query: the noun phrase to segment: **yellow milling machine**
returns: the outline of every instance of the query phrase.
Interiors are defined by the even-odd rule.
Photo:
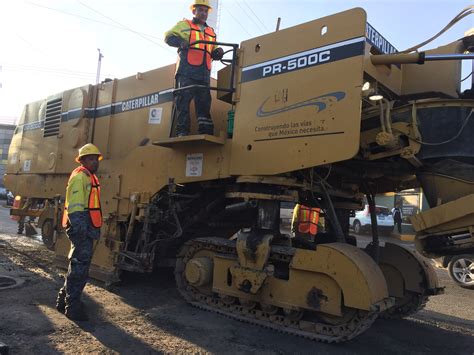
[[[214,82],[212,114],[216,136],[201,135],[173,138],[174,65],[118,80],[76,88],[27,105],[13,137],[5,181],[7,188],[23,198],[20,206],[11,212],[20,217],[20,228],[35,218],[46,245],[55,249],[57,264],[66,267],[70,243],[59,223],[68,175],[75,167],[76,149],[89,142],[96,144],[105,157],[99,168],[104,224],[92,259],[91,276],[111,284],[119,279],[121,271],[149,272],[159,266],[174,266],[178,290],[190,304],[238,319],[324,342],[341,342],[352,338],[368,328],[378,316],[401,318],[422,309],[429,296],[442,292],[431,264],[418,252],[390,243],[379,245],[374,211],[372,215],[373,242],[365,250],[356,247],[354,238],[349,235],[349,219],[354,210],[362,210],[365,197],[375,212],[374,194],[422,186],[432,209],[415,217],[418,250],[428,256],[473,251],[474,209],[474,120],[470,119],[474,105],[472,91],[460,94],[461,59],[472,59],[473,35],[427,52],[400,53],[367,22],[364,10],[357,8],[251,39],[236,45],[221,43],[231,57]],[[321,207],[326,220],[325,231],[318,234],[315,243],[302,243],[279,231],[279,214],[281,201]]]

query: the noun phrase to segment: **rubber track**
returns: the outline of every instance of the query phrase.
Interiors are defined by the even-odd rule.
[[[381,313],[379,317],[383,319],[401,319],[412,315],[418,312],[424,308],[429,299],[429,296],[418,294],[413,294],[409,302],[403,305],[399,306],[395,306]]]
[[[201,238],[187,242],[182,248],[178,256],[175,272],[175,276],[179,292],[191,305],[200,309],[217,313],[233,319],[252,324],[284,333],[326,343],[337,343],[347,341],[355,337],[369,328],[378,316],[378,312],[365,312],[359,311],[352,319],[345,323],[336,325],[312,322],[304,320],[294,321],[283,315],[272,315],[257,309],[248,310],[239,305],[225,305],[218,297],[201,294],[194,288],[188,285],[184,276],[184,270],[186,263],[198,251],[204,249],[213,251],[220,254],[227,254],[236,255],[234,242],[217,238]],[[277,247],[272,247],[271,260],[281,260],[290,261],[295,249],[286,247]]]

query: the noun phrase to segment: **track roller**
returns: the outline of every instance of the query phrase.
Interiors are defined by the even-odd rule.
[[[370,327],[380,312],[392,306],[393,300],[389,297],[386,283],[383,274],[375,263],[366,253],[348,244],[334,243],[319,245],[316,250],[305,250],[282,246],[272,246],[268,249],[269,238],[263,236],[260,240],[255,236],[251,236],[239,242],[216,238],[200,238],[189,241],[182,248],[178,256],[175,272],[176,281],[179,291],[189,303],[196,307],[228,316],[235,319],[315,340],[329,343],[342,342],[353,338]]]

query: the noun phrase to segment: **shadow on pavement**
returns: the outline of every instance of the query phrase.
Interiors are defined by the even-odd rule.
[[[405,320],[379,320],[367,331],[358,337],[346,343],[330,345],[315,342],[289,335],[282,334],[191,307],[181,297],[175,286],[172,269],[161,269],[152,274],[124,274],[122,283],[115,287],[112,295],[102,289],[95,290],[92,297],[83,294],[88,313],[91,317],[91,321],[74,324],[53,310],[56,294],[62,282],[56,270],[48,265],[40,267],[42,260],[41,255],[35,254],[27,260],[27,255],[10,253],[0,245],[0,262],[9,262],[18,265],[24,269],[25,284],[18,288],[0,291],[0,340],[11,346],[12,353],[55,354],[76,341],[85,344],[84,336],[98,341],[89,349],[105,352],[109,349],[122,353],[156,353],[158,349],[170,349],[169,344],[161,344],[161,339],[169,339],[168,335],[175,336],[171,341],[175,343],[176,352],[185,351],[178,347],[187,342],[213,353],[316,353],[320,354],[415,353],[442,353],[473,354],[474,346],[469,332],[455,331],[461,328],[469,329],[469,321],[431,311],[422,311],[412,318]],[[109,304],[100,304],[107,299],[130,307],[120,307],[122,314]],[[451,327],[455,330],[442,329],[438,323],[445,327]],[[123,313],[127,309],[134,313],[130,314]],[[77,352],[88,351],[84,349],[77,348]],[[44,308],[52,309],[49,314]],[[141,334],[132,333],[142,330]]]
[[[417,319],[421,318],[422,315],[424,319],[426,318],[430,318],[426,321],[430,323],[445,322],[457,327],[474,332],[474,321],[453,316],[443,314],[438,312],[427,310],[423,310],[413,316],[413,318]],[[474,338],[473,341],[474,343]]]
[[[0,340],[10,347],[10,354],[61,354],[65,348],[69,351],[87,352],[87,348],[80,350],[85,341],[82,335],[73,329],[78,327],[89,334],[104,346],[92,346],[101,351],[107,351],[111,349],[121,353],[125,352],[142,353],[157,353],[154,349],[102,317],[102,307],[84,293],[83,298],[87,307],[87,312],[92,320],[88,322],[77,322],[76,325],[54,309],[57,292],[63,283],[63,278],[58,275],[58,271],[52,267],[48,266],[49,262],[26,252],[0,243],[0,265],[13,265],[18,276],[25,280],[24,284],[15,288],[0,291]],[[77,335],[78,339],[77,349],[69,348]]]
[[[47,278],[37,276],[34,272],[22,270],[18,272],[20,268],[16,268],[16,276],[26,280],[23,284],[17,287],[0,291],[0,340],[10,347],[10,354],[22,353],[39,354],[60,354],[49,342],[48,337],[56,331],[54,324],[41,310],[38,306],[41,302],[36,295],[49,291],[54,292],[57,283]],[[0,247],[0,262],[2,265],[17,264],[17,259],[6,254],[4,247]]]
[[[83,301],[86,307],[87,314],[89,315],[90,320],[86,322],[74,322],[77,326],[97,339],[103,346],[109,350],[114,350],[120,353],[147,354],[156,353],[158,352],[149,345],[137,338],[129,334],[124,330],[118,327],[104,316],[103,307],[85,294],[83,294]]]
[[[445,330],[433,325],[421,323],[410,319],[402,320],[377,320],[369,330],[349,342],[329,345],[279,333],[253,325],[230,319],[221,315],[197,309],[185,303],[174,285],[172,270],[167,270],[165,274],[142,275],[138,278],[127,279],[115,291],[126,303],[135,307],[143,307],[147,314],[147,319],[158,328],[195,344],[211,352],[220,353],[254,352],[311,353],[315,351],[321,354],[349,354],[358,353],[363,354],[380,352],[398,354],[402,352],[451,352],[459,354],[472,354],[472,336],[454,331]],[[145,291],[150,289],[154,290],[154,298],[143,301],[140,290]],[[454,317],[446,317],[442,320],[450,325],[459,325],[459,320]]]

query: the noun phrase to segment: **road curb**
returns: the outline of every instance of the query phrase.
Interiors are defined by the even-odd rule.
[[[9,347],[5,344],[0,341],[0,355],[8,355],[9,353]]]
[[[398,239],[402,241],[410,242],[414,242],[415,238],[415,235],[413,234],[405,234],[393,233],[392,232],[391,237]]]

